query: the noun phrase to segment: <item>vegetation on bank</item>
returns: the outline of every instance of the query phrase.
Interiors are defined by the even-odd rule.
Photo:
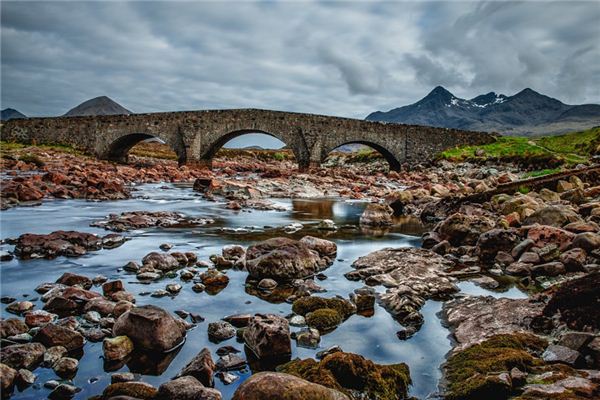
[[[504,371],[509,371],[515,367],[524,372],[531,372],[534,367],[542,365],[543,361],[530,353],[541,353],[548,344],[545,340],[529,333],[499,334],[480,343],[451,355],[444,367],[446,372],[447,386],[446,399],[451,400],[502,399],[508,398],[510,391],[506,384],[497,375]]]
[[[591,156],[600,154],[600,126],[584,131],[571,133],[562,135],[534,138],[503,136],[498,137],[497,141],[488,145],[476,146],[466,146],[449,149],[441,153],[438,158],[453,161],[461,161],[484,162],[490,160],[506,162],[524,163],[533,166],[545,166],[542,170],[536,172],[531,176],[539,176],[556,171],[558,166],[565,165],[569,166],[587,162]]]

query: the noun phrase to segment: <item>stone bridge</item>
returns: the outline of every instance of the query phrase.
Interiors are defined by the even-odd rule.
[[[357,143],[368,145],[381,153],[390,164],[390,168],[396,170],[405,162],[412,163],[427,160],[442,150],[459,145],[470,144],[474,145],[494,142],[494,137],[488,134],[450,129],[376,122],[328,116],[254,109],[232,109],[101,116],[75,117],[33,118],[7,121],[2,127],[2,140],[41,144],[64,144],[106,160],[126,162],[128,151],[140,141],[153,137],[160,138],[177,152],[179,164],[198,164],[209,166],[215,153],[228,141],[243,134],[257,132],[268,134],[284,142],[294,154],[301,170],[320,165],[332,150],[344,144]]]

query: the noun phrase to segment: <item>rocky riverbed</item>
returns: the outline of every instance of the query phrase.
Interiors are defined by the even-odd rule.
[[[54,150],[30,148],[3,158],[2,222],[1,378],[3,396],[18,399],[73,398],[252,399],[295,393],[301,398],[338,399],[437,397],[453,399],[506,398],[597,398],[600,394],[600,266],[600,189],[597,182],[572,178],[550,183],[547,188],[491,196],[483,201],[441,207],[462,196],[485,192],[501,184],[518,180],[525,173],[510,167],[441,164],[395,173],[376,165],[340,165],[301,174],[274,162],[248,159],[217,160],[213,171],[178,168],[171,162],[139,159],[133,166],[120,166]]]

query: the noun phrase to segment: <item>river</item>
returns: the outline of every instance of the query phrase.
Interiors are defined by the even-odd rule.
[[[323,272],[328,278],[317,282],[327,290],[324,296],[345,296],[364,284],[347,280],[344,276],[354,260],[373,251],[387,247],[420,246],[420,234],[423,228],[414,220],[403,218],[388,232],[379,232],[345,229],[327,233],[316,230],[316,224],[324,218],[332,219],[338,226],[356,225],[365,203],[326,199],[314,200],[275,200],[277,204],[285,206],[288,211],[233,211],[225,208],[225,203],[206,201],[188,185],[166,184],[145,184],[137,187],[132,199],[107,202],[88,202],[81,200],[64,200],[48,201],[37,207],[22,207],[5,210],[0,215],[2,240],[25,233],[49,233],[55,230],[75,230],[105,235],[107,231],[89,226],[91,222],[101,219],[110,213],[139,210],[154,211],[176,211],[191,216],[215,218],[215,224],[191,228],[155,228],[127,232],[131,239],[119,248],[92,252],[80,258],[59,258],[52,260],[13,260],[1,264],[1,295],[34,301],[37,310],[44,306],[34,289],[41,282],[53,282],[65,272],[73,272],[91,277],[100,274],[112,279],[122,279],[127,290],[136,295],[137,305],[154,304],[170,311],[184,310],[202,315],[206,320],[188,332],[186,342],[171,360],[166,360],[153,371],[147,365],[141,379],[156,386],[170,379],[204,347],[208,347],[216,359],[215,349],[229,344],[241,350],[243,346],[235,338],[216,344],[210,342],[207,333],[207,324],[230,314],[263,312],[276,313],[285,316],[291,313],[291,305],[285,302],[272,303],[248,293],[245,288],[246,271],[229,270],[230,284],[217,294],[196,293],[191,290],[192,282],[180,282],[184,289],[175,297],[154,298],[140,293],[163,289],[166,283],[180,281],[166,278],[149,284],[140,284],[134,276],[119,269],[129,261],[140,262],[144,255],[159,248],[160,243],[172,243],[174,251],[195,251],[200,259],[208,261],[210,254],[220,254],[222,247],[228,244],[240,244],[244,246],[282,234],[277,228],[297,222],[303,224],[305,228],[289,236],[298,238],[307,234],[325,237],[338,245],[337,261]],[[334,331],[322,336],[319,349],[299,348],[293,343],[293,357],[314,357],[316,352],[339,344],[344,351],[358,353],[378,363],[406,362],[409,366],[413,383],[409,394],[423,399],[436,392],[441,373],[439,368],[452,345],[448,330],[443,327],[438,315],[442,302],[428,301],[422,310],[425,322],[420,331],[407,341],[400,341],[395,333],[402,328],[385,310],[376,305],[373,316],[353,315]],[[110,382],[110,372],[104,371],[102,357],[102,343],[87,342],[73,384],[83,389],[76,397],[82,399],[100,393]],[[33,372],[38,376],[35,385],[20,392],[16,389],[12,399],[30,399],[45,398],[50,390],[42,386],[48,379],[59,379],[50,368],[39,368]],[[502,292],[492,292],[464,281],[460,286],[463,293],[525,298],[524,294],[514,287]],[[228,386],[215,378],[215,386],[226,400],[230,398],[238,385],[252,373],[248,370],[233,373],[241,377]],[[126,365],[117,371],[140,370],[140,366]],[[7,319],[6,305],[2,304],[2,316]],[[2,250],[12,250],[11,246],[3,245]]]

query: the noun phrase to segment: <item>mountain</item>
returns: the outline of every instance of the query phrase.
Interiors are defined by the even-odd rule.
[[[106,96],[101,96],[86,101],[68,111],[64,116],[83,116],[106,115],[127,114],[131,114],[132,112],[126,109],[108,97]]]
[[[385,112],[377,111],[367,116],[367,120],[453,128],[468,130],[496,132],[511,135],[521,135],[556,134],[585,129],[600,125],[600,104],[568,105],[556,99],[541,94],[531,89],[527,88],[512,96],[508,96],[492,92],[477,96],[469,100],[459,98],[439,85],[431,91],[427,96],[415,103]]]
[[[2,110],[1,111],[0,120],[5,121],[12,119],[23,119],[28,117],[16,110],[11,108],[7,108]]]

